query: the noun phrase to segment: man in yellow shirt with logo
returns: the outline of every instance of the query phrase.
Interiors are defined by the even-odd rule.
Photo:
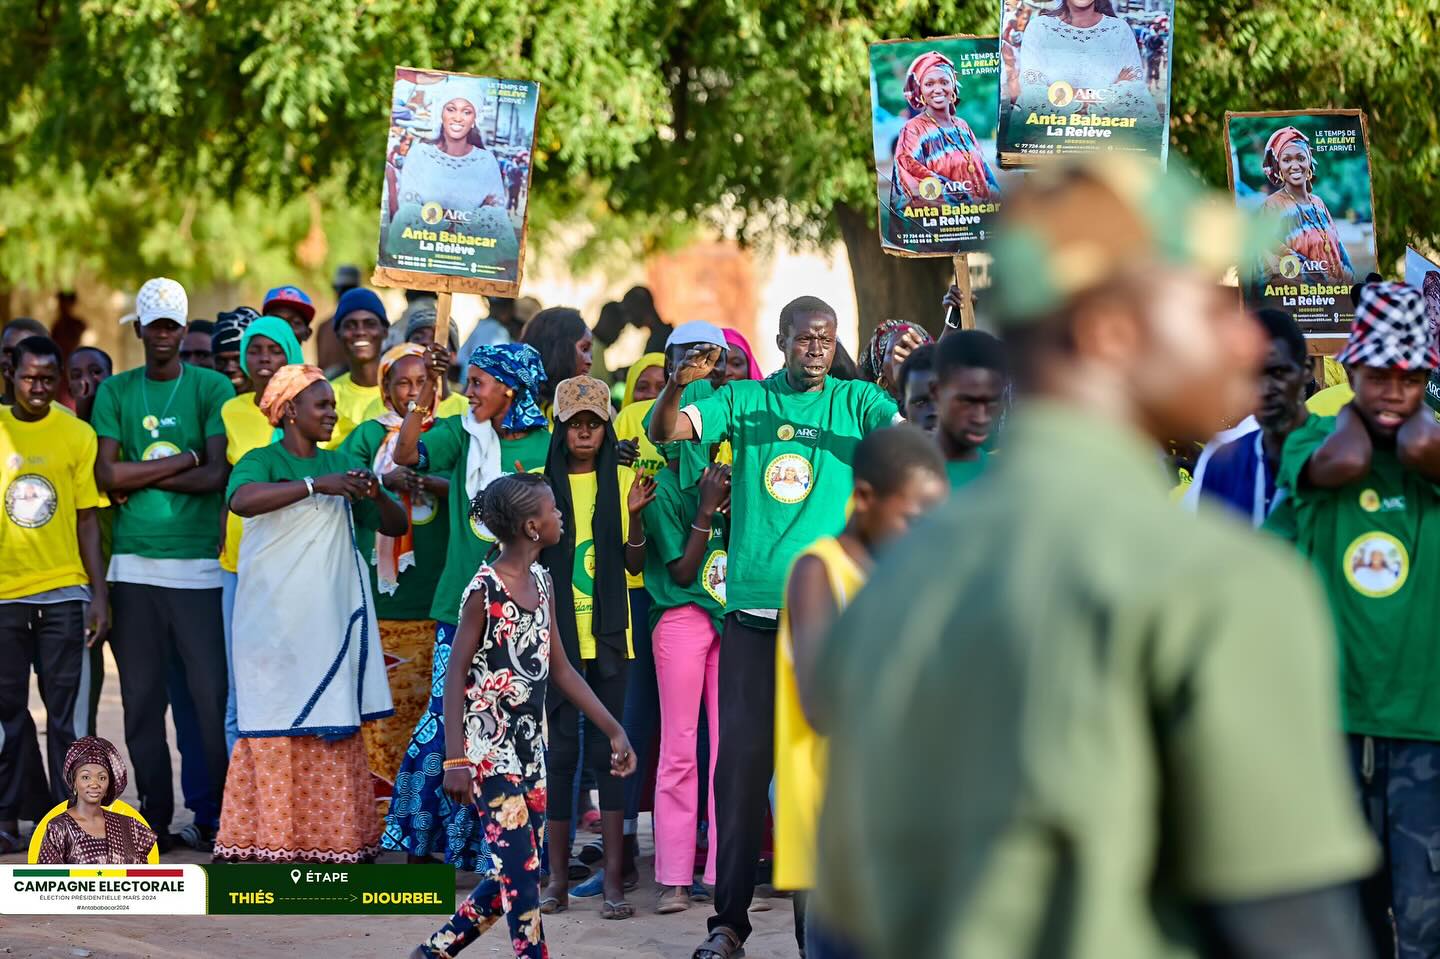
[[[329,446],[336,449],[355,427],[366,420],[368,407],[381,400],[378,370],[389,322],[383,302],[375,292],[359,286],[341,296],[332,322],[335,334],[343,348],[347,371],[331,380],[338,418]]]
[[[108,627],[108,598],[96,506],[99,500],[93,472],[98,441],[92,427],[53,404],[65,369],[59,347],[47,337],[31,336],[16,343],[11,355],[14,404],[0,408],[0,664],[0,854],[18,849],[18,818],[39,819],[46,808],[66,797],[62,768],[67,750],[85,729],[89,705],[87,648],[102,639]],[[46,709],[50,785],[47,789],[27,700],[33,663]]]
[[[918,427],[903,425],[877,431],[863,438],[855,449],[853,511],[839,536],[823,538],[802,552],[791,568],[776,646],[774,886],[803,893],[815,887],[815,849],[817,822],[823,797],[827,745],[825,717],[816,702],[813,680],[816,658],[827,632],[865,582],[877,549],[905,533],[916,518],[945,499],[949,491],[945,462],[932,438]],[[852,945],[805,911],[805,895],[796,896],[796,937],[806,959],[844,959],[858,955]]]

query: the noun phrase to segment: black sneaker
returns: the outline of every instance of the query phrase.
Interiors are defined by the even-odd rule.
[[[170,853],[178,846],[184,845],[184,838],[178,834],[165,832],[157,834],[156,846],[160,854],[163,855]]]
[[[182,828],[175,836],[188,847],[197,851],[208,854],[212,852],[217,830],[211,827],[192,823]]]

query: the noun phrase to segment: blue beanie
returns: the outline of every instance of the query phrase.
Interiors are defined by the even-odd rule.
[[[390,324],[382,301],[376,293],[363,287],[357,287],[346,292],[339,299],[332,322],[333,329],[338,336],[341,322],[351,313],[359,311],[369,311],[378,316],[383,326],[388,329]]]

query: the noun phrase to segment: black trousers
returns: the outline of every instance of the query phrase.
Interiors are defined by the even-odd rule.
[[[757,867],[763,843],[774,759],[775,661],[776,631],[742,624],[734,613],[725,618],[721,641],[719,667],[719,744],[714,775],[717,851],[716,865],[715,914],[707,923],[711,931],[723,925],[745,940],[752,930],[747,914],[754,894]]]
[[[548,715],[549,744],[547,758],[547,819],[551,822],[571,820],[573,812],[572,805],[580,743],[580,711],[559,690],[552,688],[546,692],[552,705]],[[611,774],[610,743],[592,724],[587,723],[584,739],[584,766],[596,779],[600,811],[623,811],[625,807],[625,781]],[[592,662],[583,663],[580,671],[596,696],[617,720],[624,715],[628,669],[604,670],[596,668]]]
[[[40,818],[51,806],[65,799],[69,791],[62,778],[64,758],[71,745],[85,730],[76,728],[90,695],[83,687],[86,671],[83,601],[50,604],[0,603],[0,821]],[[48,787],[38,745],[37,732],[28,708],[31,665],[36,671],[41,698],[46,710],[46,739],[49,773]]]
[[[169,657],[178,656],[183,663],[212,785],[222,795],[228,760],[224,727],[228,677],[219,589],[175,589],[128,583],[113,583],[110,590],[113,624],[110,642],[118,669],[124,715],[125,737],[143,813],[153,830],[163,837],[168,831],[174,814],[173,778],[165,722],[168,699],[166,684]]]

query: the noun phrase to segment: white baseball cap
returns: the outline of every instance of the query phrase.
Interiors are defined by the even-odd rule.
[[[159,319],[169,319],[183,326],[188,323],[189,310],[187,292],[178,282],[168,278],[160,277],[147,280],[137,293],[135,305],[136,321],[143,327]]]
[[[727,348],[727,341],[719,327],[706,321],[690,321],[677,326],[669,335],[666,342],[666,349],[678,344],[707,344],[717,346],[723,349]]]

